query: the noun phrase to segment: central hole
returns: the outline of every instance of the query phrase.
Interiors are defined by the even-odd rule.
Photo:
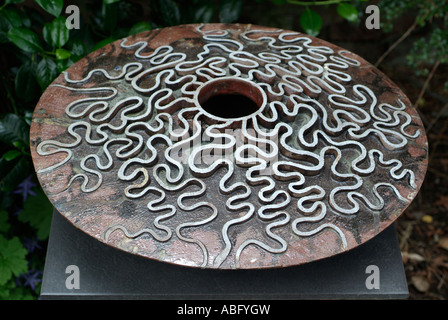
[[[204,110],[213,115],[223,118],[227,118],[227,119],[244,117],[256,112],[259,108],[257,104],[249,98],[243,95],[237,94],[220,94],[213,96],[203,103],[201,104]]]
[[[250,82],[235,78],[227,78],[213,80],[203,86],[198,95],[198,102],[205,111],[214,116],[227,119],[241,118],[252,114],[258,111],[262,105],[264,100],[261,92],[259,88]]]

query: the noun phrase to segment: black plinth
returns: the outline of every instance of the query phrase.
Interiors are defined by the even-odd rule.
[[[182,267],[143,258],[110,247],[88,236],[76,228],[55,211],[53,218],[41,291],[41,299],[183,299],[276,299],[280,300],[293,299],[402,299],[408,297],[408,289],[394,224],[375,238],[352,250],[336,256],[299,266],[265,270],[213,270]],[[368,267],[372,265],[377,266],[376,272],[379,288],[368,288],[366,282],[372,284],[369,277],[373,275]],[[79,288],[67,289],[66,283],[73,285],[75,272],[66,268],[73,265],[79,268]]]

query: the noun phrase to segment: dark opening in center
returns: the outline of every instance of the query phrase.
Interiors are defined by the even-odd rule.
[[[245,117],[253,114],[259,111],[262,107],[265,99],[262,90],[252,82],[236,78],[226,77],[228,78],[219,78],[210,81],[200,88],[197,95],[198,102],[204,111],[213,116],[225,119],[235,119]]]
[[[257,111],[259,107],[254,101],[247,97],[243,95],[237,94],[219,94],[211,97],[206,101],[202,103],[203,109],[209,113],[218,117],[231,119],[232,118],[238,118],[242,117],[247,116]]]

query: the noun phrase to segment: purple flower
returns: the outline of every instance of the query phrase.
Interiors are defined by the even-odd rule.
[[[30,175],[19,184],[17,189],[14,192],[14,194],[21,194],[23,198],[24,203],[25,202],[29,194],[30,195],[36,196],[36,193],[31,189],[37,185],[30,180],[32,179],[32,175]]]
[[[26,281],[22,284],[25,286],[29,286],[32,290],[35,290],[37,284],[41,283],[42,279],[41,277],[43,273],[41,270],[29,270],[28,272],[20,275],[19,277],[23,278]]]

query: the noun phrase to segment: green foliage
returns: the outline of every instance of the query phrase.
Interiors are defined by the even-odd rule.
[[[156,12],[160,15],[161,22],[169,26],[176,25],[180,23],[181,21],[181,17],[179,5],[173,0],[156,0],[158,1],[154,1],[154,8]]]
[[[35,0],[45,11],[56,17],[59,17],[62,11],[63,5],[63,0]]]
[[[16,286],[16,284],[13,279],[10,279],[6,284],[2,285],[0,285],[0,300],[33,300],[36,298],[25,288]]]
[[[358,10],[352,5],[348,3],[339,3],[337,7],[337,11],[340,16],[351,22],[353,22],[357,21],[358,17]]]
[[[68,42],[69,38],[69,29],[65,26],[65,17],[58,17],[50,22],[45,24],[43,30],[43,37],[46,43],[53,47],[60,48],[64,46]]]
[[[41,61],[37,64],[35,71],[35,75],[37,82],[39,85],[41,89],[41,91],[48,87],[57,75],[58,73],[57,66],[56,62],[52,59],[48,57],[43,57]]]
[[[10,41],[11,41],[17,46],[21,49],[26,52],[34,53],[43,51],[43,47],[40,39],[38,35],[33,31],[25,28],[17,27],[13,27],[8,31],[7,35]]]
[[[413,47],[410,52],[407,56],[407,61],[409,65],[414,66],[418,66],[422,61],[430,65],[434,64],[438,61],[445,64],[448,63],[448,35],[447,31],[439,28],[434,28],[428,38],[422,38],[418,39],[414,42]],[[424,68],[423,71],[417,69],[418,72],[425,74],[428,72],[428,68]]]
[[[6,114],[0,121],[0,141],[11,146],[15,146],[22,143],[24,144],[28,144],[29,138],[27,131],[27,124],[22,118],[17,115],[13,114]]]
[[[29,196],[24,203],[24,207],[22,211],[18,214],[18,220],[25,223],[29,223],[30,226],[36,230],[36,235],[39,240],[46,240],[49,236],[51,221],[51,216],[47,213],[52,212],[53,208],[52,205],[41,189],[35,196]]]
[[[318,36],[320,33],[322,25],[322,19],[318,11],[310,9],[310,7],[326,7],[324,8],[332,7],[331,10],[335,9],[336,13],[341,17],[351,23],[358,23],[360,14],[358,7],[363,3],[367,2],[367,0],[334,0],[312,1],[284,0],[269,0],[277,5],[293,4],[304,8],[300,16],[300,25],[305,32],[311,36]]]
[[[29,131],[27,123],[20,116],[13,114],[6,114],[0,121],[0,141],[10,149],[3,154],[0,160],[0,191],[12,191],[22,180],[26,178],[30,170],[30,164],[27,158],[28,141],[29,139],[27,134]]]
[[[27,259],[26,261],[27,250],[23,246],[20,241],[18,237],[14,237],[11,239],[7,239],[0,234],[0,249],[1,247],[0,256],[0,285],[5,285],[13,275],[18,276],[23,273],[27,272]]]
[[[236,21],[240,15],[241,14],[242,4],[242,0],[228,0],[230,1],[225,1],[220,5],[219,10],[219,21],[223,23],[231,23]]]
[[[151,24],[143,21],[141,22],[139,22],[132,26],[129,32],[130,35],[132,35],[146,31],[152,30],[151,29]]]
[[[431,67],[436,64],[448,64],[448,0],[429,1],[411,0],[396,1],[392,0],[381,0],[378,5],[382,13],[382,20],[381,27],[386,32],[392,32],[396,20],[405,15],[411,15],[415,16],[415,24],[410,27],[429,28],[428,36],[423,37],[419,37],[413,42],[412,47],[409,53],[406,57],[408,64],[414,68],[417,75],[427,75]],[[444,85],[448,89],[448,80]]]
[[[2,210],[1,212],[0,210],[0,232],[5,233],[3,232],[7,232],[10,228],[11,225],[10,224],[8,221],[8,213],[6,210]]]
[[[322,19],[319,14],[315,11],[308,8],[300,15],[300,24],[304,31],[311,36],[317,36],[320,32],[320,30],[322,26]]]

